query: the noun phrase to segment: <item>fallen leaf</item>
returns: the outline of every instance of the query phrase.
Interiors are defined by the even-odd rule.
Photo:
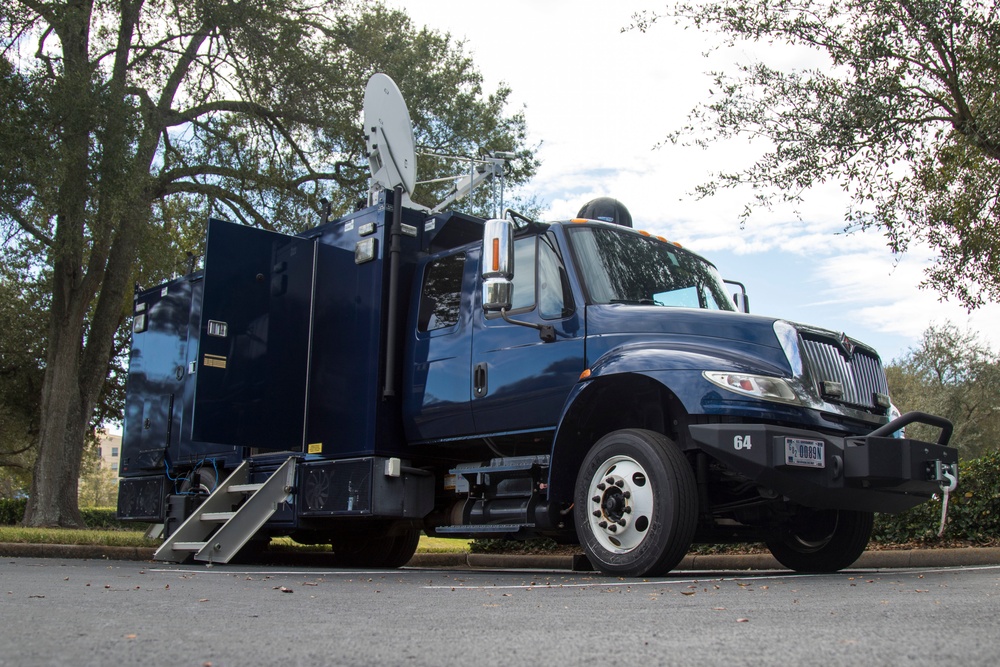
[[[199,599],[198,602],[207,602],[210,600],[207,598],[201,598],[203,599]]]
[[[682,591],[681,594],[687,596],[692,596],[696,594],[696,591]]]
[[[126,639],[136,639],[138,635],[134,634],[128,634],[123,637]]]
[[[740,618],[735,621],[738,623],[744,623],[749,622],[750,619],[748,618]]]
[[[283,586],[278,589],[283,593],[290,593],[288,594],[295,592],[291,589]]]

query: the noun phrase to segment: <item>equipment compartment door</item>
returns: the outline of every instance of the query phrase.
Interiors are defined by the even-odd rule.
[[[272,450],[302,450],[308,376],[315,254],[314,241],[225,222],[210,220],[205,263],[205,282],[193,425],[193,440]]]

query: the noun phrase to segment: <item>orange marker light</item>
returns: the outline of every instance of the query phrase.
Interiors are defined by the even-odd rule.
[[[493,249],[492,268],[494,272],[499,272],[499,238],[494,238],[492,242]]]
[[[591,375],[591,370],[589,369],[585,369],[581,374],[579,378],[580,380],[584,380],[588,379]]]

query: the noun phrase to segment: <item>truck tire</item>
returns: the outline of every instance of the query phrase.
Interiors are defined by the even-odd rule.
[[[765,539],[765,543],[772,554],[781,564],[795,571],[819,573],[838,571],[850,566],[861,556],[868,544],[874,527],[874,512],[839,510],[818,510],[798,517],[789,526]]]
[[[600,439],[586,455],[577,478],[574,510],[579,540],[594,567],[608,574],[639,577],[664,574],[674,568],[689,550],[696,526],[698,511],[696,483],[690,464],[676,445],[664,435],[648,430],[626,429],[613,432]]]
[[[340,538],[332,543],[334,565],[341,567],[374,568],[396,568],[404,566],[413,557],[419,542],[420,530],[410,527],[400,528],[396,535],[372,537],[360,537],[352,539]]]

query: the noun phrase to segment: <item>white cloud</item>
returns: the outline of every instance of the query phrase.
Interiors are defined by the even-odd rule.
[[[1000,306],[988,306],[970,316],[956,304],[939,302],[936,293],[917,289],[931,253],[917,247],[901,258],[893,258],[879,233],[842,234],[846,198],[836,183],[804,193],[800,205],[776,205],[772,211],[756,210],[741,229],[739,217],[753,193],[730,190],[700,201],[690,193],[713,172],[749,164],[762,148],[740,140],[715,144],[707,150],[669,145],[653,149],[669,132],[683,125],[690,109],[706,99],[712,83],[705,71],[731,68],[733,63],[763,60],[776,66],[823,67],[823,59],[783,45],[743,45],[715,50],[705,59],[702,53],[720,42],[716,36],[661,21],[649,33],[621,32],[634,13],[650,7],[648,2],[633,0],[509,0],[501,5],[460,0],[391,0],[420,24],[464,37],[489,91],[503,81],[511,85],[513,108],[525,107],[531,142],[543,142],[539,156],[543,163],[530,189],[547,204],[546,219],[572,218],[586,201],[598,196],[614,196],[629,208],[637,225],[712,257],[713,253],[736,259],[773,292],[764,299],[777,313],[838,329],[864,332],[869,339],[883,337],[889,349],[883,355],[890,359],[917,342],[926,326],[947,320],[976,329],[995,346],[1000,348]],[[785,278],[792,266],[796,275]]]

